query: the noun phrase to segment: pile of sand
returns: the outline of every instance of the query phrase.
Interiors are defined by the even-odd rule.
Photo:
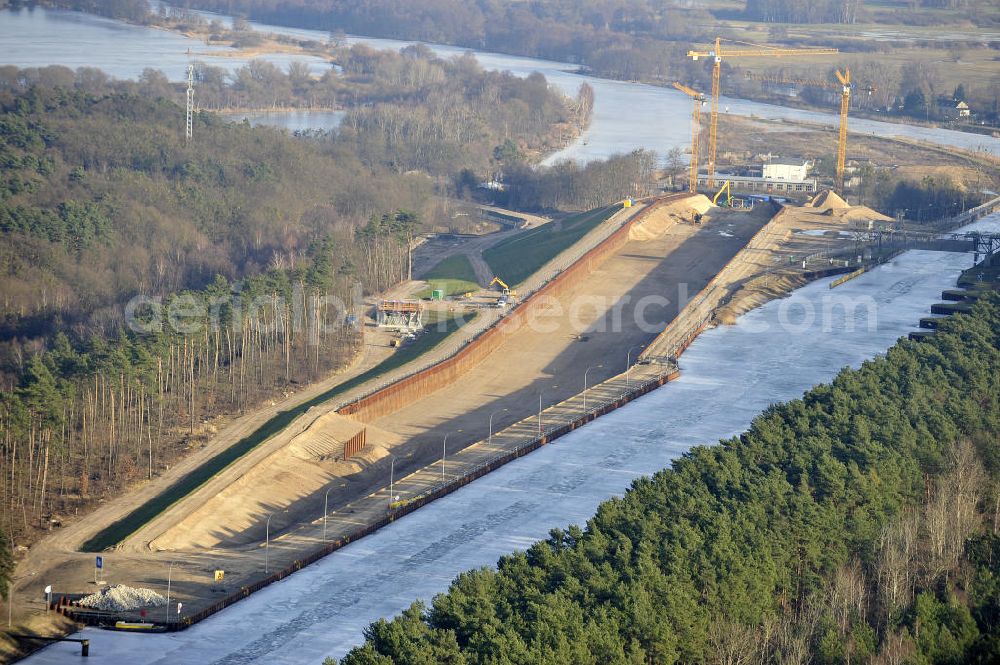
[[[866,221],[870,220],[881,221],[890,221],[893,219],[866,206],[852,206],[842,214],[842,219],[853,222],[858,221]]]
[[[390,447],[402,443],[403,439],[400,435],[369,424],[362,423],[332,410],[316,419],[302,432],[293,438],[287,448],[288,453],[301,460],[333,460],[342,459],[344,443],[366,429],[366,449],[373,444]]]
[[[376,444],[367,444],[356,454],[351,459],[348,463],[354,467],[360,467],[373,464],[387,457],[390,453],[386,447]]]
[[[830,190],[823,190],[799,209],[789,207],[789,210],[799,210],[813,214],[821,214],[838,222],[885,221],[890,221],[890,218],[866,206],[852,206],[834,192]]]
[[[632,224],[629,230],[629,240],[646,241],[662,237],[670,227],[679,222],[690,223],[694,220],[695,215],[703,214],[712,207],[711,202],[702,194],[692,196],[667,204],[656,205],[640,222]]]
[[[824,211],[829,210],[839,210],[849,208],[849,204],[838,195],[831,190],[823,190],[812,199],[804,205],[809,207]]]

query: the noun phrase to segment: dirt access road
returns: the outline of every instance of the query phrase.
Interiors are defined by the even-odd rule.
[[[362,423],[334,414],[325,417],[187,515],[174,515],[175,523],[147,541],[156,549],[209,551],[254,548],[264,537],[266,515],[275,512],[270,524],[271,536],[322,514],[326,496],[331,510],[379,489],[387,481],[391,458],[397,479],[440,458],[446,433],[449,454],[489,437],[491,413],[494,432],[537,411],[541,393],[543,407],[582,391],[585,371],[589,385],[624,371],[628,352],[632,358],[670,322],[689,296],[697,293],[770,217],[770,210],[751,213],[719,209],[710,210],[703,224],[677,223],[670,216],[691,211],[688,199],[654,214],[621,249],[577,285],[551,303],[550,313],[517,332],[480,364],[457,379],[453,384],[373,422]],[[321,450],[328,437],[341,438],[351,423],[358,430],[367,426],[368,442],[361,465],[339,478],[336,468],[310,451]]]
[[[430,238],[421,243],[413,252],[413,275],[419,279],[442,261],[457,254],[465,255],[474,269],[477,280],[482,287],[486,287],[493,278],[493,273],[482,256],[482,252],[497,243],[521,232],[552,221],[544,217],[487,206],[481,207],[508,215],[520,217],[525,220],[525,224],[518,228],[503,228],[496,232],[478,236],[457,236],[453,234],[441,234]]]

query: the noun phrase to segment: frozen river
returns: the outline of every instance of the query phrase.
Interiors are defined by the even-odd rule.
[[[544,538],[552,527],[585,522],[603,499],[624,493],[634,478],[660,470],[695,444],[712,443],[745,430],[755,415],[772,403],[796,398],[816,383],[828,381],[844,366],[855,366],[885,350],[914,327],[943,289],[953,287],[959,271],[972,265],[972,255],[912,251],[832,291],[826,279],[804,287],[785,300],[774,301],[741,317],[735,325],[704,332],[681,358],[682,376],[677,380],[351,545],[182,633],[140,636],[87,629],[82,634],[91,640],[91,663],[131,663],[140,652],[144,662],[175,665],[318,664],[328,655],[339,657],[362,640],[362,629],[375,619],[395,615],[416,599],[429,600],[463,570],[495,564],[499,556]],[[76,657],[77,645],[60,643],[28,659],[31,664],[61,664]],[[1000,230],[1000,214],[980,221],[975,227]]]
[[[232,70],[247,63],[247,59],[225,55],[227,49],[165,31],[133,25],[76,12],[37,8],[16,10],[0,10],[0,65],[11,64],[21,67],[39,67],[51,64],[98,67],[117,78],[136,78],[147,66],[163,70],[171,80],[182,80],[189,59],[188,48],[195,59]],[[607,80],[579,74],[571,64],[471,50],[485,69],[510,71],[521,77],[539,71],[564,93],[574,95],[583,82],[595,89],[595,103],[591,125],[575,143],[548,158],[549,163],[563,159],[587,161],[638,149],[651,149],[664,156],[673,147],[688,147],[690,140],[690,100],[677,90],[630,82]],[[904,137],[1000,155],[1000,139],[962,132],[858,119],[851,119],[851,132]],[[793,109],[743,100],[722,98],[721,105],[734,114],[773,119],[801,120],[830,125],[839,123],[837,114]],[[309,40],[327,41],[328,32],[252,23],[257,30],[290,35]],[[262,57],[282,67],[294,60],[305,60],[316,74],[331,66],[320,58],[272,53]],[[347,43],[365,43],[377,48],[398,49],[413,42],[355,36],[348,36]],[[433,51],[444,57],[466,53],[468,48],[428,44]],[[316,115],[320,128],[330,128],[330,123]],[[293,129],[305,128],[300,122]]]

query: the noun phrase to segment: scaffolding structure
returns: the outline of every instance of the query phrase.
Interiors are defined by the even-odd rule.
[[[382,300],[376,308],[376,315],[377,325],[381,328],[385,328],[414,331],[423,329],[422,318],[423,305],[419,301],[407,300]]]

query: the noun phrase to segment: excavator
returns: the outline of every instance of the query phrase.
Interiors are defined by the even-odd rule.
[[[730,181],[726,180],[714,197],[712,201],[713,205],[719,205],[718,201],[724,192],[726,196],[724,201],[721,205],[728,207],[732,205],[732,198],[730,185]]]
[[[502,308],[507,305],[511,297],[516,297],[517,292],[513,290],[501,279],[497,276],[495,276],[488,286],[492,288],[495,284],[501,286],[501,295],[496,304],[497,308]]]
[[[497,276],[494,276],[493,280],[490,282],[489,286],[491,289],[494,285],[498,285],[501,287],[503,295],[511,295],[511,291],[508,285],[501,279]]]

